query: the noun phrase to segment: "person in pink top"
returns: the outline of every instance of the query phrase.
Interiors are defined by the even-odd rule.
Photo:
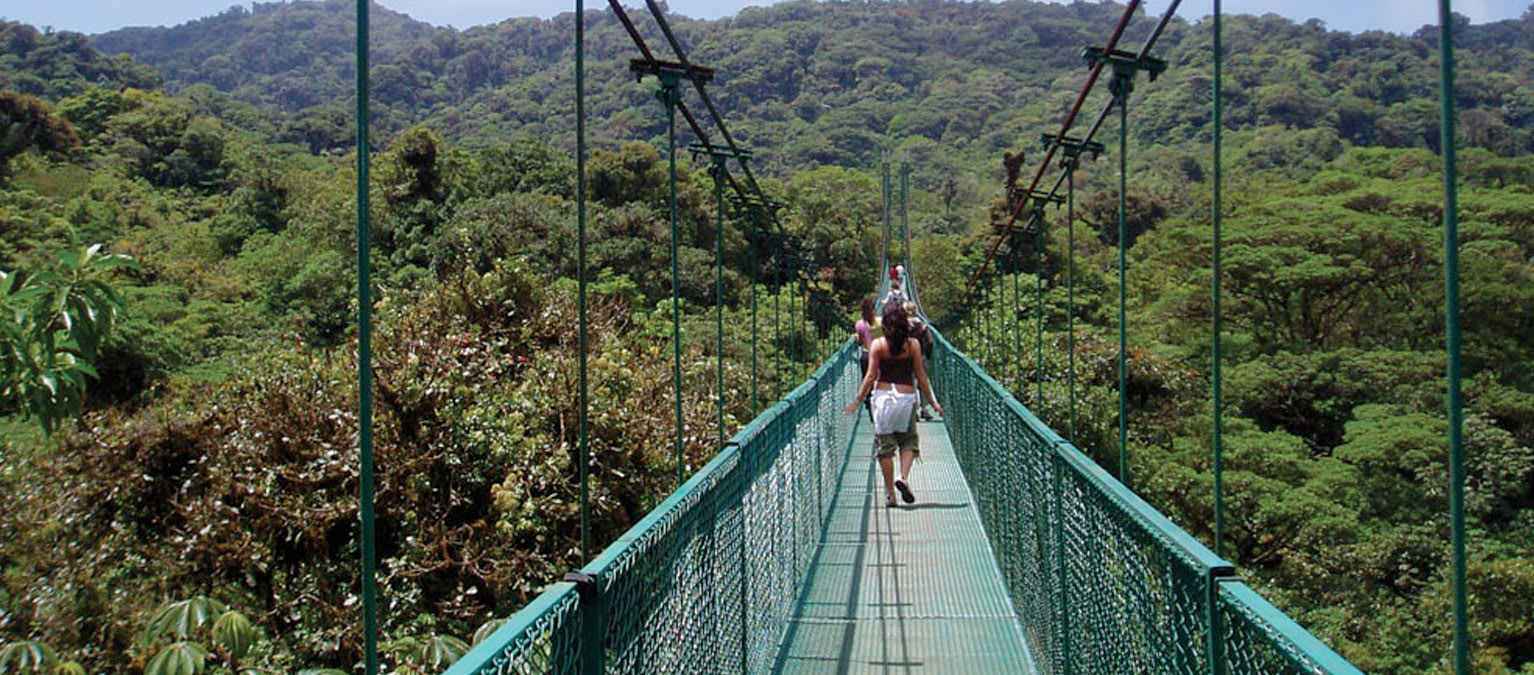
[[[855,324],[855,338],[861,349],[859,357],[860,372],[866,374],[868,368],[869,350],[873,342],[873,331],[876,326],[875,307],[874,297],[868,296],[861,301],[861,317]],[[865,404],[869,410],[871,420],[872,408]]]

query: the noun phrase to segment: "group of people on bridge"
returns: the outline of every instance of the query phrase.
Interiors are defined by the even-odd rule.
[[[875,433],[874,452],[881,469],[886,506],[895,507],[897,490],[903,502],[914,503],[915,495],[910,485],[910,470],[920,452],[917,419],[931,419],[924,406],[928,403],[940,416],[944,410],[933,394],[925,365],[932,352],[933,340],[930,329],[918,315],[917,307],[902,290],[904,271],[901,265],[891,268],[890,291],[882,303],[882,316],[875,316],[875,298],[866,296],[861,305],[862,318],[855,324],[855,337],[862,351],[860,357],[863,379],[856,397],[843,411],[850,415],[861,407],[868,411]],[[895,475],[895,458],[899,456],[899,475]]]

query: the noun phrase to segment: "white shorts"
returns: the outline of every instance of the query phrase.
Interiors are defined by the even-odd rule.
[[[871,404],[875,435],[882,435],[909,432],[914,426],[915,414],[919,396],[915,393],[902,393],[894,390],[876,389],[871,394]]]

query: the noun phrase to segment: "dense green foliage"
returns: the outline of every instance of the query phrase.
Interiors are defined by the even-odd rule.
[[[1449,641],[1448,467],[1438,158],[1425,151],[1352,148],[1303,179],[1241,177],[1224,220],[1226,553],[1276,603],[1368,672],[1440,672]],[[1528,563],[1534,518],[1534,385],[1529,378],[1534,315],[1534,192],[1502,176],[1534,170],[1534,158],[1508,160],[1477,150],[1463,157],[1461,201],[1466,383],[1466,429],[1473,633],[1480,644],[1477,672],[1518,672],[1534,663],[1534,609],[1513,591],[1534,582]],[[1141,495],[1205,541],[1212,541],[1210,226],[1207,205],[1174,210],[1130,248],[1128,386],[1131,477]],[[986,283],[992,304],[951,329],[1056,430],[1069,429],[1063,256],[1068,244],[1060,214],[1046,252],[1044,401],[1036,398],[1032,249],[1023,248],[1010,266],[1022,279],[1014,301],[1011,275]],[[1077,425],[1072,439],[1106,466],[1116,468],[1116,253],[1110,241],[1077,228]],[[1166,191],[1169,203],[1202,194]],[[1023,321],[1007,325],[1017,302]]]
[[[150,88],[159,86],[162,80],[155,69],[127,55],[108,56],[91,47],[87,36],[72,32],[44,33],[29,25],[0,20],[0,89],[54,100],[82,93],[94,86],[117,88],[127,87]]]
[[[103,343],[109,338],[116,315],[123,303],[106,277],[110,269],[129,263],[124,257],[101,254],[99,244],[86,249],[62,251],[52,269],[44,269],[28,276],[0,271],[0,356],[0,406],[37,418],[45,431],[51,431],[60,423],[80,413],[86,388],[86,377],[100,377],[93,365]]]
[[[258,4],[170,29],[125,29],[89,39],[1,23],[0,92],[36,134],[5,134],[0,234],[8,335],[56,335],[53,368],[75,368],[65,402],[0,397],[0,669],[112,672],[350,667],[358,661],[354,190],[350,4]],[[1367,671],[1443,673],[1449,632],[1434,59],[1429,36],[1348,35],[1272,17],[1231,17],[1227,148],[1227,553],[1272,600]],[[580,558],[576,496],[575,177],[569,15],[453,31],[376,11],[372,207],[381,593],[387,657],[396,670],[434,673]],[[756,274],[763,403],[792,387],[845,332],[879,261],[882,223],[876,165],[885,149],[912,165],[913,258],[929,314],[953,307],[982,252],[1002,188],[1002,151],[1027,149],[1056,122],[1083,75],[1079,46],[1100,39],[1122,8],[1110,4],[809,2],[801,0],[714,22],[676,20],[677,35],[721,75],[712,91],[766,176],[792,255],[766,255],[738,212],[717,232],[709,175],[683,158],[678,191],[688,465],[697,467],[712,450],[715,359],[723,356],[730,423],[751,417],[751,275]],[[1466,349],[1474,638],[1484,672],[1534,671],[1534,269],[1534,128],[1534,18],[1464,28],[1461,83]],[[595,532],[606,543],[672,488],[669,236],[663,118],[651,88],[626,73],[632,46],[611,14],[590,15],[593,155],[588,163]],[[1207,32],[1178,20],[1157,49],[1173,66],[1157,83],[1140,83],[1131,111],[1131,457],[1139,491],[1193,533],[1210,540]],[[988,340],[968,332],[967,347],[1060,431],[1065,432],[1065,228],[1054,225],[1040,265],[1029,241],[1009,247],[992,319],[1024,332]],[[1077,174],[1078,445],[1112,466],[1115,450],[1113,253],[1116,200],[1105,158]],[[1045,401],[1032,402],[1030,296],[1037,273],[1047,278]],[[714,243],[723,235],[725,354],[713,353]],[[64,327],[26,286],[85,289]],[[45,438],[33,417],[79,403],[85,414]],[[84,270],[91,243],[135,259],[134,267]],[[84,355],[98,324],[72,322],[83,310],[112,328]],[[1013,274],[1020,281],[1023,324],[1010,303]]]
[[[935,194],[950,175],[969,202],[993,193],[1001,152],[1037,135],[1041,120],[1054,120],[1084,71],[1080,47],[1102,40],[1123,9],[1114,3],[954,2],[824,2],[796,0],[711,22],[672,17],[674,31],[696,61],[719,69],[713,88],[723,112],[758,152],[758,164],[780,171],[813,163],[869,167],[883,149],[899,147],[915,164],[914,183]],[[1255,169],[1286,165],[1289,155],[1308,154],[1312,167],[1337,153],[1341,142],[1392,147],[1437,147],[1435,32],[1412,36],[1328,32],[1320,21],[1300,24],[1270,15],[1232,18],[1227,29],[1227,119],[1234,127],[1296,133],[1263,135],[1249,151]],[[546,20],[518,19],[465,29],[437,28],[377,7],[373,31],[375,122],[395,132],[426,118],[444,137],[479,148],[520,132],[573,148],[574,110],[570,81],[572,15]],[[344,147],[352,82],[351,5],[339,1],[243,6],[174,28],[130,28],[92,37],[92,44],[109,53],[126,52],[164,72],[169,90],[207,83],[244,101],[290,110],[283,139],[323,147]],[[1458,103],[1467,143],[1506,155],[1534,149],[1534,91],[1525,75],[1534,69],[1534,17],[1462,28]],[[592,10],[588,18],[591,133],[600,145],[664,136],[664,120],[655,114],[648,84],[636,84],[626,68],[633,46],[612,12]],[[1144,142],[1170,144],[1208,136],[1208,32],[1178,18],[1161,38],[1157,52],[1173,65],[1163,80],[1136,95],[1145,116],[1133,131]],[[664,50],[664,42],[647,12],[634,12],[640,31]],[[1134,42],[1147,32],[1153,18],[1140,15],[1125,35]]]

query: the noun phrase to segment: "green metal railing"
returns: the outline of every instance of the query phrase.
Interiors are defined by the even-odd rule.
[[[804,383],[741,430],[710,463],[585,567],[552,586],[461,659],[447,673],[758,672],[771,667],[821,536],[857,416],[841,414],[841,406],[853,397],[860,380],[855,344],[848,340]]]
[[[934,387],[945,402],[946,423],[1031,649],[1044,673],[1355,673],[1360,672],[1249,589],[1236,577],[1232,566],[1147,504],[1031,413],[1001,385],[939,333],[933,361]]]

